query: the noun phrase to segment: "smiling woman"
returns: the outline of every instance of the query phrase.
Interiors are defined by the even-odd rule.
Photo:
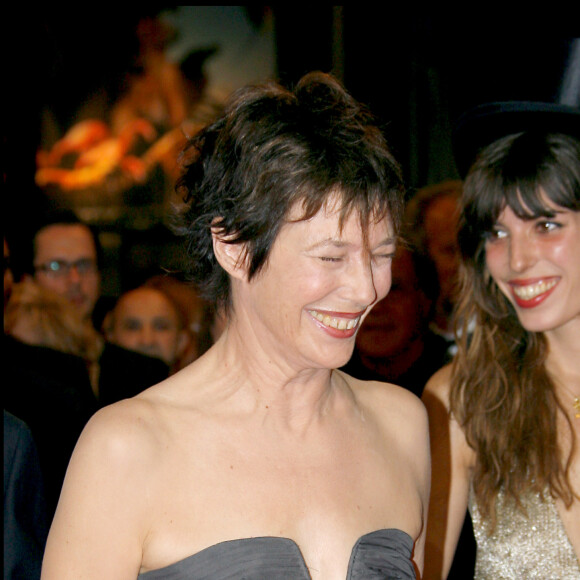
[[[485,115],[487,125],[506,130],[482,148],[467,175],[464,186],[459,244],[463,258],[458,316],[462,324],[455,364],[432,377],[423,397],[432,417],[433,491],[429,516],[428,544],[433,555],[425,577],[445,578],[468,505],[477,542],[476,578],[580,578],[580,442],[574,401],[580,394],[580,264],[578,257],[580,238],[580,110],[563,107],[511,103]]]
[[[571,313],[580,313],[580,296],[576,290],[580,287],[580,268],[576,267],[578,260],[577,250],[580,246],[580,212],[556,206],[546,198],[545,215],[523,219],[518,217],[511,208],[506,207],[498,218],[497,224],[486,244],[486,264],[491,275],[514,308],[522,325],[527,331],[547,332],[561,328],[574,317]],[[555,294],[556,301],[548,299]],[[541,262],[542,266],[535,266],[536,262]]]
[[[43,570],[44,579],[93,578],[301,578],[362,580],[393,577],[411,579],[421,574],[429,490],[429,449],[426,411],[417,397],[395,385],[357,380],[336,369],[350,359],[359,325],[376,302],[388,293],[404,194],[400,170],[372,117],[331,76],[312,72],[291,91],[271,82],[237,91],[220,119],[195,136],[183,154],[184,172],[178,186],[184,201],[177,228],[186,241],[188,274],[204,296],[226,314],[227,323],[217,342],[201,357],[160,384],[99,412],[84,431],[70,466],[59,509],[50,533]]]

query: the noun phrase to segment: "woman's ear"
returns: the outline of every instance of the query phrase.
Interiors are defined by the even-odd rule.
[[[229,237],[223,235],[217,227],[212,227],[212,234],[214,255],[221,266],[228,274],[234,278],[247,280],[247,262],[246,243],[241,243],[231,242]]]

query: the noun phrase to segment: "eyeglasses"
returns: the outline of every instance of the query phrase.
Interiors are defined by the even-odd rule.
[[[96,273],[97,267],[94,260],[88,258],[84,258],[73,262],[69,262],[62,260],[53,260],[43,264],[36,265],[35,270],[43,272],[49,276],[57,278],[69,276],[73,267],[79,275],[87,275]]]

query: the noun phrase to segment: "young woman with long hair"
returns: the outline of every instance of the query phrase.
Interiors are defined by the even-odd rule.
[[[433,463],[433,477],[427,541],[425,578],[446,578],[467,506],[472,518],[477,544],[476,578],[580,579],[580,407],[580,141],[575,131],[580,113],[569,110],[569,124],[561,123],[554,107],[554,116],[538,110],[537,115],[520,115],[523,130],[500,136],[482,149],[465,178],[458,238],[462,254],[460,301],[457,310],[459,351],[453,363],[432,377],[422,396],[430,414]],[[559,132],[549,132],[552,118]]]

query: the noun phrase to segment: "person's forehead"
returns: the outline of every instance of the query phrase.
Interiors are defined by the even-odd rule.
[[[342,212],[343,201],[339,195],[335,194],[329,196],[318,212],[308,219],[304,219],[304,210],[301,203],[294,204],[282,229],[296,226],[309,230],[310,236],[320,240],[331,238],[337,241],[351,237],[356,234],[357,239],[363,235],[360,210],[354,206],[343,217]],[[369,216],[369,221],[365,228],[372,246],[371,238],[394,238],[392,221],[388,213],[381,219],[376,221],[375,215],[372,211]]]
[[[88,257],[92,258],[96,257],[96,250],[93,237],[90,231],[83,224],[55,224],[46,227],[39,231],[35,239],[35,253],[37,258],[41,256],[48,259],[65,257]]]
[[[170,299],[161,292],[150,288],[131,290],[120,298],[116,308],[120,316],[127,316],[145,318],[152,318],[160,316],[170,317],[178,320],[179,314]]]

